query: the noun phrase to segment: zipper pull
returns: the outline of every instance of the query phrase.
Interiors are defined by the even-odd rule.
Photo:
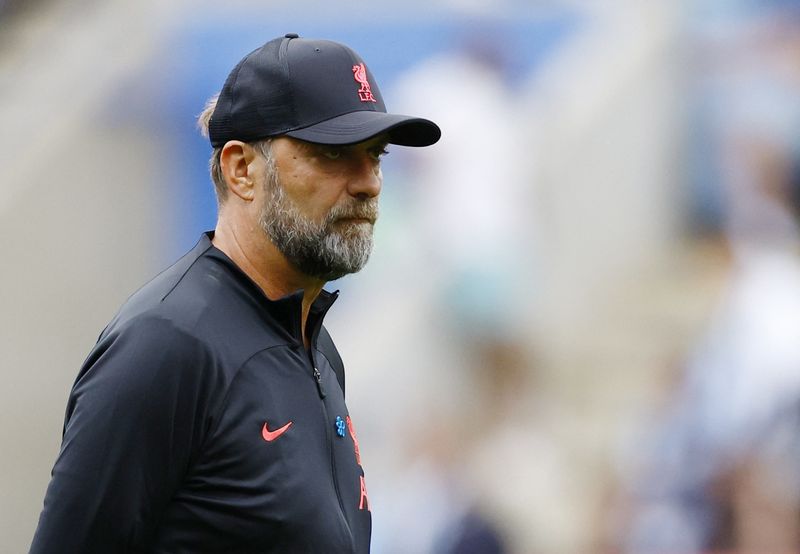
[[[316,381],[317,386],[319,394],[321,398],[325,398],[326,394],[323,387],[321,379],[321,374],[315,365],[313,368],[313,374]]]

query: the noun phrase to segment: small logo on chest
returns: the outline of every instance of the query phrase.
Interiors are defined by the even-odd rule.
[[[270,442],[275,440],[287,431],[292,424],[291,420],[290,422],[275,430],[271,431],[268,428],[267,422],[265,422],[262,428],[262,436],[265,441]]]
[[[335,425],[336,434],[341,438],[345,437],[345,433],[346,423],[341,417],[337,415],[334,423]]]

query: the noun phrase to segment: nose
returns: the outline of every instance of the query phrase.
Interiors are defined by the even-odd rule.
[[[380,166],[380,162],[368,153],[362,153],[352,159],[352,164],[348,182],[348,191],[350,195],[363,200],[370,198],[377,197],[380,193],[382,185],[382,174]]]

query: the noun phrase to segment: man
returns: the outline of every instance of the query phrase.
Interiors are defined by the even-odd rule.
[[[216,230],[205,234],[193,250],[131,297],[101,335],[80,372],[69,398],[61,451],[55,465],[31,552],[226,552],[368,552],[371,514],[355,432],[344,402],[344,378],[341,360],[321,320],[337,296],[322,289],[324,282],[361,269],[369,257],[381,183],[380,158],[387,143],[415,146],[433,145],[441,133],[432,121],[387,113],[378,88],[361,58],[345,45],[285,35],[248,54],[231,72],[218,98],[212,99],[200,119],[213,145],[211,172],[220,204]]]

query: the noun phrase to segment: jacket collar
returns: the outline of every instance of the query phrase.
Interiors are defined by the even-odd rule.
[[[203,233],[193,250],[197,257],[207,256],[220,262],[229,269],[237,284],[245,290],[247,295],[283,329],[289,333],[301,345],[303,335],[301,330],[303,289],[295,291],[285,296],[274,300],[269,298],[257,284],[223,252],[212,244],[214,232],[210,231]],[[338,297],[339,291],[330,292],[323,289],[312,304],[306,325],[308,329],[312,344],[316,343],[325,315]]]

